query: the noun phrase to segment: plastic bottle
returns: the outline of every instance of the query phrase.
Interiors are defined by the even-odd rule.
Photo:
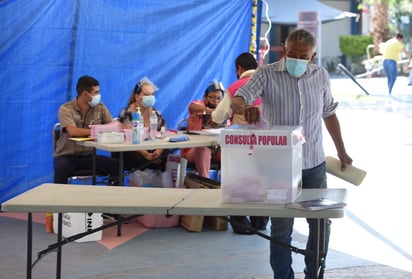
[[[139,128],[140,142],[143,142],[145,140],[144,131],[144,118],[142,114],[141,115],[140,107],[137,107],[137,112],[139,116],[139,126],[138,126]]]
[[[166,136],[165,137],[166,131],[164,126],[162,126],[160,131],[161,135],[161,137],[163,140]]]
[[[53,233],[53,213],[48,212],[47,214],[46,212],[45,219],[45,224],[46,232],[51,233]]]
[[[157,129],[158,123],[158,119],[155,111],[153,110],[150,117],[150,139],[155,140],[156,136]]]
[[[135,144],[139,144],[140,142],[140,134],[139,123],[140,117],[139,112],[134,112],[132,115],[132,143]]]

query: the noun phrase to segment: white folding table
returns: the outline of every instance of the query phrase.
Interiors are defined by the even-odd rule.
[[[115,144],[105,143],[99,143],[95,141],[78,141],[77,143],[83,146],[92,147],[94,151],[93,154],[93,173],[95,173],[95,161],[96,149],[111,152],[119,152],[119,184],[123,186],[123,152],[132,151],[144,150],[165,149],[177,149],[197,147],[201,147],[216,146],[220,144],[218,142],[219,138],[218,134],[200,135],[191,134],[189,136],[189,140],[185,141],[177,142],[170,142],[168,139],[170,138],[162,139],[150,140],[144,141],[138,144],[126,143],[128,142]],[[180,136],[184,134],[179,133],[174,136]],[[93,185],[95,182],[95,177],[93,180]]]
[[[132,214],[141,215],[145,214],[176,215],[193,215],[224,216],[235,215],[310,218],[318,220],[316,244],[315,251],[308,251],[313,254],[317,277],[322,278],[321,260],[324,255],[324,242],[325,222],[326,218],[340,218],[344,216],[344,208],[308,212],[295,209],[288,208],[283,205],[247,203],[221,203],[221,189],[153,188],[125,187],[102,187],[46,183],[34,188],[7,201],[2,204],[2,211],[9,212],[28,212],[27,259],[27,278],[31,279],[32,263],[32,212],[59,212],[57,243],[50,245],[48,250],[57,252],[57,266],[56,278],[61,278],[61,256],[62,246],[70,241],[84,236],[88,234],[96,232],[96,229],[82,234],[76,238],[63,239],[61,233],[62,228],[61,221],[61,213],[70,212],[104,212],[116,214]],[[346,201],[346,189],[304,189],[297,200],[307,200],[321,197],[342,202]],[[270,237],[256,231],[256,234],[270,240]]]

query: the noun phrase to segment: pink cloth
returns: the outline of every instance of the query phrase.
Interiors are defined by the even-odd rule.
[[[211,150],[206,147],[201,147],[197,148],[187,148],[181,150],[181,156],[185,158],[189,162],[195,164],[197,172],[201,176],[209,178],[209,171],[211,163]],[[188,131],[195,130],[202,130],[202,115],[198,114],[190,113],[189,111],[189,115],[187,129]],[[196,100],[191,102],[205,107],[206,109],[206,106],[203,100]]]
[[[194,148],[186,149],[186,151],[184,154],[180,154],[189,162],[194,163],[196,167],[196,170],[200,176],[204,177],[209,178],[209,172],[211,164],[211,162],[215,163],[219,163],[220,162],[220,158],[221,156],[220,151],[217,151],[212,157],[211,153],[211,149],[207,147],[196,147],[198,148]]]
[[[246,84],[250,77],[251,76],[247,76],[245,77],[240,79],[231,84],[227,89],[227,90],[230,94],[233,97],[238,89]],[[261,104],[261,98],[258,98],[253,104],[253,106],[260,106]]]
[[[196,113],[190,113],[189,111],[189,116],[188,120],[187,129],[188,131],[197,130],[202,130],[202,114]],[[205,107],[206,110],[206,105],[204,101],[202,100],[194,100],[196,101],[192,101],[191,104],[196,104]]]

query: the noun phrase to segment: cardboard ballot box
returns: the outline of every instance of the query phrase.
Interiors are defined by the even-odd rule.
[[[68,237],[91,230],[100,227],[103,223],[103,219],[101,213],[62,213],[62,237]],[[99,231],[92,234],[90,234],[79,239],[75,240],[75,242],[80,242],[97,241],[102,239],[102,231]],[[58,223],[58,214],[54,212],[53,217],[53,229],[56,235],[58,231],[57,227]]]
[[[222,202],[254,202],[261,203],[282,204],[288,202],[293,202],[301,192],[302,160],[302,146],[305,141],[302,132],[302,126],[275,126],[271,128],[259,129],[245,129],[252,126],[237,126],[233,128],[224,129],[221,133],[221,172]]]

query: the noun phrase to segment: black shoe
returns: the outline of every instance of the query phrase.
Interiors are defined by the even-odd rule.
[[[109,186],[119,186],[119,180],[117,179],[112,179],[114,180],[109,180],[108,185]]]
[[[233,229],[234,233],[239,234],[246,235],[250,235],[255,233],[250,230],[251,229],[251,225],[247,217],[243,216],[230,216],[230,223]]]
[[[266,227],[269,220],[269,217],[252,216],[250,217],[250,221],[252,228],[253,228],[257,230],[266,230]]]

